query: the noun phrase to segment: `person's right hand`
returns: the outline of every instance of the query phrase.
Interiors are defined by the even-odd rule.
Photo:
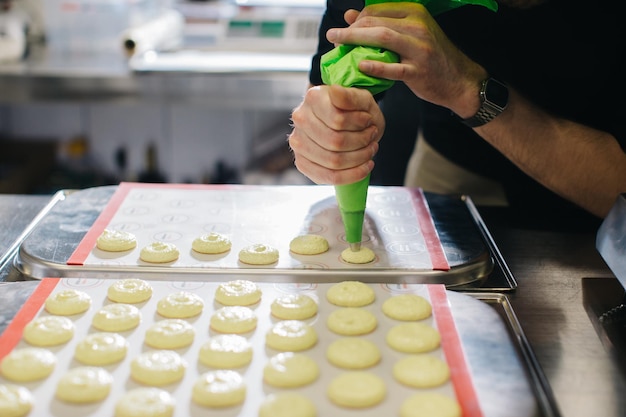
[[[362,11],[348,10],[344,17],[349,26],[345,28],[332,28],[327,31],[327,39],[334,44],[363,45],[393,51],[399,55],[400,63],[387,63],[370,60],[359,61],[359,70],[368,75],[379,78],[404,82],[417,97],[434,104],[448,108],[462,118],[472,117],[480,107],[479,92],[481,81],[487,78],[487,72],[483,67],[466,56],[446,35],[423,4],[412,2],[384,2],[365,7]]]
[[[302,102],[292,113],[293,130],[289,137],[289,144],[294,154],[296,168],[315,183],[336,185],[353,183],[366,177],[374,167],[373,157],[378,150],[378,142],[382,136],[385,126],[384,116],[370,92],[360,89],[326,85],[309,88]]]

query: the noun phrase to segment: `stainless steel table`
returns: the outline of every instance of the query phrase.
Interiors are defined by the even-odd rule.
[[[607,278],[616,280],[595,248],[595,233],[560,233],[545,231],[521,230],[494,226],[484,212],[483,217],[518,283],[518,290],[510,296],[512,305],[539,362],[550,384],[562,415],[566,417],[600,416],[605,417],[621,417],[626,415],[626,379],[620,370],[617,361],[608,353],[596,331],[583,304],[583,279]]]

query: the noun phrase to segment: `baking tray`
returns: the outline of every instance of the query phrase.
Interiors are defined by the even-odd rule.
[[[480,407],[482,417],[560,417],[553,396],[506,295],[493,293],[464,293],[446,290],[445,294],[471,378]],[[8,299],[0,305],[0,315],[7,314],[7,308],[18,307],[25,301],[24,294],[32,293],[36,287],[32,282],[7,284],[21,295],[21,299]],[[75,286],[93,294],[99,294],[99,299],[94,302],[94,309],[102,301],[103,291],[97,290],[107,283],[100,282],[100,287],[94,286],[94,280],[66,279],[66,285]],[[387,285],[387,291],[413,292],[421,290],[393,284],[379,284],[377,292]],[[306,291],[316,287],[319,299],[329,284],[309,284],[310,287],[298,287]],[[184,285],[189,291],[202,290],[193,282],[183,283],[176,281],[169,285]],[[383,347],[382,335],[371,334],[376,343]],[[328,313],[328,306],[322,303],[319,310],[322,316]],[[346,411],[342,416],[362,415],[363,410],[355,412]],[[201,337],[207,330],[202,326],[197,329],[197,337]],[[40,383],[31,383],[29,389],[41,389]],[[237,415],[237,410],[225,413],[215,415],[226,416]],[[262,283],[265,290],[276,284]],[[91,415],[96,415],[93,408],[89,408]],[[73,414],[64,413],[63,417],[68,417]],[[158,285],[163,286],[165,282],[160,281]],[[206,285],[217,285],[218,281]],[[90,314],[84,318],[89,322]],[[180,389],[175,386],[167,389]],[[323,384],[317,388],[323,390]],[[231,279],[223,276],[218,278]],[[265,317],[266,313],[258,316]]]
[[[505,263],[478,212],[469,197],[441,195],[432,193],[424,193],[437,232],[445,255],[450,267],[449,271],[433,270],[408,271],[404,270],[369,270],[365,267],[357,270],[332,270],[322,274],[313,269],[287,270],[262,270],[250,272],[257,275],[256,280],[272,279],[280,281],[309,280],[311,275],[320,280],[334,281],[353,278],[366,282],[376,282],[384,276],[385,281],[413,283],[442,283],[449,287],[472,291],[477,289],[503,291],[514,290],[518,285]],[[212,272],[206,269],[182,268],[177,269],[147,266],[136,268],[67,265],[67,261],[109,201],[118,186],[104,186],[75,191],[65,191],[65,198],[53,206],[23,241],[13,264],[25,278],[39,279],[45,277],[72,277],[109,278],[133,274],[155,279],[165,276],[188,280],[203,279]],[[231,271],[220,270],[219,273],[241,273],[236,269]]]
[[[501,293],[477,292],[465,292],[467,293],[449,296],[452,301],[459,295],[465,295],[480,301],[491,308],[500,318],[504,326],[509,339],[512,343],[516,353],[516,357],[524,364],[524,372],[533,392],[537,407],[534,414],[538,417],[561,417],[555,398],[548,382],[518,319],[507,295]],[[452,311],[459,330],[461,339],[465,341],[469,336],[464,332],[478,329],[470,326],[466,328],[465,321],[477,321],[469,310],[464,311],[463,308],[470,308],[469,304],[464,305],[459,303],[458,305],[451,301]],[[496,354],[486,352],[480,361],[473,362],[472,366],[493,366],[503,359]],[[466,349],[466,353],[471,359],[474,355],[473,349],[485,349],[489,351],[489,346],[481,346],[481,343],[468,343],[464,345]],[[485,380],[480,382],[474,382],[478,385],[485,384],[485,389],[488,384],[495,382]],[[488,339],[485,344],[497,343],[497,339]],[[507,401],[504,397],[498,401]]]
[[[12,261],[16,254],[21,243],[28,234],[41,219],[59,200],[64,198],[64,193],[57,193],[51,197],[43,196],[21,195],[3,195],[0,200],[0,282],[5,281],[3,272],[9,270],[5,267]]]

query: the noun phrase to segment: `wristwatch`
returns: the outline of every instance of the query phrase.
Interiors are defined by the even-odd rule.
[[[479,95],[481,104],[479,109],[475,115],[466,119],[461,119],[461,122],[470,127],[477,127],[485,124],[492,120],[502,112],[506,107],[508,102],[509,94],[507,86],[503,83],[491,77],[483,81],[482,81]]]

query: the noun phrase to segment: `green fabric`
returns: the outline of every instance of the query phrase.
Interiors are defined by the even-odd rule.
[[[359,71],[358,63],[363,60],[375,60],[387,63],[399,63],[399,56],[392,51],[366,46],[340,45],[322,56],[320,65],[322,81],[327,85],[340,85],[346,87],[355,87],[367,89],[374,95],[386,90],[393,85],[395,81],[368,76]],[[386,2],[415,2],[423,4],[429,12],[434,16],[449,10],[465,5],[481,5],[493,11],[497,11],[497,3],[493,0],[366,0],[366,6]]]
[[[322,65],[321,67],[322,79],[326,85],[339,85],[349,87],[355,87],[367,89],[373,94],[377,94],[390,88],[395,82],[387,79],[378,78],[367,75],[358,70],[358,63],[362,60],[374,60],[389,63],[394,63],[399,61],[398,55],[393,52],[379,48],[349,45],[340,45],[322,56]]]

